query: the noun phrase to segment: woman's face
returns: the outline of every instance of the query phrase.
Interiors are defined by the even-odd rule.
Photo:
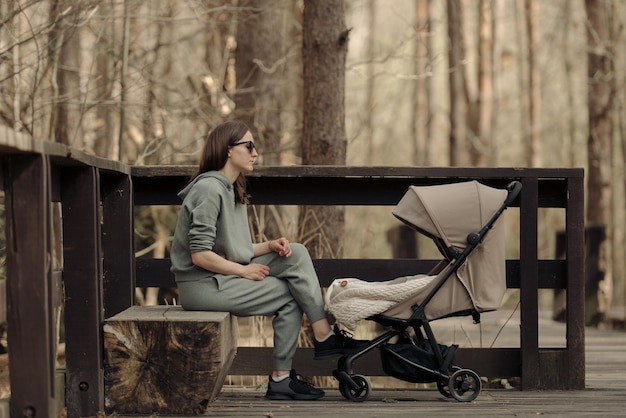
[[[259,155],[254,146],[254,138],[249,130],[242,138],[230,147],[229,152],[229,162],[235,170],[245,173],[253,171],[253,167]]]

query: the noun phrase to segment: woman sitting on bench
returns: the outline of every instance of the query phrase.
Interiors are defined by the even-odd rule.
[[[183,201],[176,228],[171,253],[172,271],[175,275],[182,307],[187,310],[226,311],[238,316],[273,316],[274,342],[274,363],[266,395],[270,399],[317,399],[324,396],[324,391],[305,382],[292,368],[292,360],[295,352],[304,312],[308,317],[314,336],[315,359],[326,358],[354,353],[364,342],[352,339],[336,327],[332,329],[327,320],[319,282],[309,254],[303,245],[290,242],[284,237],[260,243],[252,243],[247,213],[248,198],[244,174],[252,171],[258,156],[252,135],[247,125],[237,121],[229,121],[218,126],[208,135],[198,170],[189,183],[179,194]]]

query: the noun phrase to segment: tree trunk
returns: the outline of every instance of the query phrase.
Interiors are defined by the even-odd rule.
[[[243,0],[238,5],[241,11],[238,17],[236,60],[235,66],[237,79],[237,89],[235,117],[243,121],[250,127],[260,149],[263,165],[277,165],[280,161],[280,143],[281,133],[280,112],[281,106],[279,94],[283,80],[283,69],[288,58],[283,54],[282,35],[283,0]]]
[[[465,143],[466,131],[465,121],[466,119],[466,108],[463,100],[462,100],[465,89],[465,75],[464,68],[462,63],[464,58],[462,12],[460,0],[447,0],[448,25],[449,57],[449,84],[450,106],[450,128],[449,151],[449,165],[454,166],[461,164],[460,148]]]
[[[612,275],[611,271],[612,247],[612,232],[610,211],[611,207],[611,191],[610,187],[612,175],[611,145],[613,100],[614,93],[611,88],[612,66],[611,58],[612,54],[611,50],[612,46],[610,36],[607,11],[607,2],[602,0],[587,0],[585,3],[588,22],[587,40],[588,44],[588,81],[589,85],[588,96],[589,110],[588,165],[587,188],[588,192],[587,221],[588,225],[605,225],[607,233],[600,262],[605,271],[605,276],[600,295],[600,303],[599,310],[606,320],[610,313],[612,298]]]
[[[281,92],[292,81],[285,77],[286,69],[290,64],[289,47],[284,44],[292,39],[284,33],[285,2],[281,0],[245,0],[238,3],[239,11],[237,22],[237,44],[235,66],[237,84],[235,117],[245,122],[250,128],[256,140],[260,155],[260,160],[263,165],[281,165],[281,140],[284,135],[281,122],[281,113],[284,107]],[[281,208],[261,206],[256,208],[254,224],[258,229],[255,235],[259,241],[285,235]]]
[[[368,0],[367,8],[368,28],[366,67],[365,106],[364,113],[365,117],[364,124],[364,141],[367,149],[366,160],[367,165],[372,165],[374,161],[375,150],[374,141],[374,117],[375,95],[374,91],[375,83],[375,55],[376,33],[376,12],[377,5],[376,0]]]
[[[113,139],[116,123],[110,106],[98,106],[96,110],[96,117],[99,124],[101,124],[101,128],[94,132],[95,137],[93,146],[95,154],[107,158],[114,158],[110,150]],[[95,63],[99,77],[95,82],[96,88],[96,99],[102,101],[112,100],[112,82],[114,70],[113,60],[108,54],[98,53],[95,58]],[[107,2],[103,2],[98,9],[98,13],[104,22],[102,28],[104,38],[108,40],[112,39],[114,35],[113,21],[110,16],[112,9],[111,5]],[[94,47],[98,48],[95,44]]]
[[[78,148],[82,148],[83,137],[81,128],[81,113],[80,106],[76,103],[80,101],[80,53],[81,49],[79,32],[81,27],[77,24],[78,12],[62,16],[70,5],[61,0],[53,2],[50,13],[50,22],[56,22],[50,36],[51,43],[59,47],[54,49],[58,54],[55,67],[56,87],[56,116],[53,129],[55,141]]]
[[[411,125],[413,164],[419,166],[424,166],[428,164],[429,144],[431,135],[430,128],[431,124],[430,103],[430,84],[431,80],[429,68],[431,67],[430,42],[430,37],[429,0],[417,0],[415,4],[415,16],[416,36],[414,45],[415,55],[415,73],[416,77],[414,85],[413,102],[413,109],[414,119]]]
[[[613,215],[613,224],[615,228],[614,244],[613,248],[624,248],[626,244],[626,233],[625,229],[626,223],[626,201],[625,197],[626,193],[626,120],[620,116],[626,114],[626,90],[624,86],[626,82],[626,78],[623,73],[621,77],[615,77],[614,82],[617,95],[615,108],[616,118],[615,130],[617,140],[615,153],[621,163],[619,173],[614,173],[615,178],[621,178],[620,187],[615,184],[614,197],[621,197],[621,199],[615,199],[614,206],[620,207]],[[616,301],[614,303],[619,306],[626,306],[626,254],[622,251],[615,251],[613,260],[614,264],[613,275]],[[614,21],[612,39],[615,45],[623,45],[626,41],[626,35],[622,29],[623,18],[626,14],[626,5],[622,3],[613,3],[614,11],[613,16],[618,16]],[[615,48],[615,60],[613,64],[613,68],[623,68],[626,64],[626,54],[623,48]],[[626,310],[621,319],[622,327],[626,326]],[[621,292],[617,291],[621,288]]]
[[[475,144],[472,148],[477,151],[477,158],[474,165],[479,166],[494,165],[495,161],[490,157],[493,116],[493,102],[494,98],[493,85],[493,67],[494,21],[493,14],[494,4],[492,0],[481,0],[480,5],[479,32],[479,63],[478,80],[479,84],[478,95],[479,116],[478,119],[478,134],[475,140]]]
[[[530,167],[538,167],[542,166],[541,157],[541,98],[540,71],[535,58],[536,50],[539,45],[539,31],[537,27],[539,16],[537,0],[525,0],[525,17],[528,53],[527,53],[529,73],[528,88],[528,104],[529,132],[528,137],[524,139],[528,145],[527,150],[527,165]]]
[[[526,15],[525,0],[519,0],[514,3],[515,25],[515,34],[516,42],[519,46],[519,50],[516,56],[516,64],[518,69],[518,90],[520,95],[519,114],[519,126],[517,130],[519,133],[519,141],[522,145],[524,164],[530,167],[530,149],[529,145],[532,120],[530,114],[530,92],[528,58],[527,57],[529,52],[528,39],[526,32],[527,27],[526,22]]]
[[[346,160],[345,112],[344,105],[345,83],[345,66],[349,31],[344,23],[344,6],[342,0],[315,1],[305,0],[303,19],[303,53],[304,109],[302,147],[302,164],[320,164],[343,165]],[[340,207],[325,207],[319,208],[303,207],[300,216],[300,228],[309,227],[315,230],[307,245],[314,257],[332,256],[341,257],[344,228],[344,209]]]
[[[469,162],[470,166],[486,166],[489,162],[493,109],[493,4],[491,0],[479,0],[478,15],[476,31],[476,46],[470,50],[477,55],[475,60],[468,57],[466,61],[476,63],[476,88],[470,90],[466,82],[464,93],[465,105],[468,111],[466,120]]]

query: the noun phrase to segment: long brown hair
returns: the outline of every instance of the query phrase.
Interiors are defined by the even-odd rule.
[[[193,180],[199,175],[206,172],[220,170],[225,166],[228,160],[228,148],[239,141],[250,130],[246,124],[237,120],[225,122],[215,127],[207,136],[197,172],[192,178]],[[249,203],[249,196],[246,191],[246,180],[244,174],[241,172],[234,184],[235,190],[235,197],[236,201],[245,204]]]

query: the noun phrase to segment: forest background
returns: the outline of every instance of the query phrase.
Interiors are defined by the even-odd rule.
[[[626,0],[159,0],[5,0],[0,3],[0,124],[40,139],[60,142],[99,156],[139,165],[196,164],[207,131],[226,119],[244,119],[252,129],[261,155],[260,165],[322,164],[375,166],[584,167],[586,182],[586,224],[606,227],[601,266],[605,274],[598,290],[598,321],[606,322],[614,307],[623,307],[626,296],[625,222],[626,96]],[[332,208],[329,214],[286,207],[253,207],[255,239],[280,234],[307,244],[315,257],[391,258],[390,232],[398,225],[389,208]],[[143,208],[137,215],[137,254],[166,257],[175,218],[176,208]],[[545,210],[540,215],[540,258],[555,258],[555,234],[564,227],[563,211]],[[514,236],[508,240],[507,254],[516,257],[519,245]],[[420,242],[420,257],[432,250]],[[148,303],[160,302],[148,291]]]

